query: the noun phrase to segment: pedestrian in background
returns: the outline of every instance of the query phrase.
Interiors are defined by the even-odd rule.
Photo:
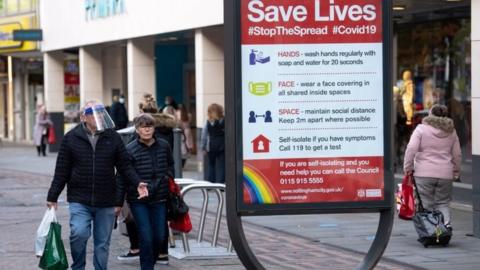
[[[223,107],[218,104],[214,103],[208,106],[207,115],[208,119],[202,131],[201,144],[202,151],[208,156],[208,181],[215,183],[225,183],[225,128]]]
[[[67,198],[70,214],[70,245],[73,262],[71,266],[72,270],[85,269],[86,263],[86,246],[93,229],[94,251],[93,265],[96,270],[102,270],[107,269],[108,257],[111,233],[114,226],[115,217],[120,211],[123,201],[120,184],[116,182],[115,169],[123,174],[130,185],[136,187],[140,197],[148,196],[148,190],[145,183],[141,182],[130,162],[124,145],[119,135],[113,130],[114,125],[103,104],[95,101],[89,101],[85,104],[81,118],[81,123],[66,134],[62,141],[58,155],[53,179],[47,196],[47,206],[57,208],[57,201],[66,184],[68,189]]]
[[[38,156],[46,156],[46,147],[49,127],[53,125],[53,124],[44,105],[39,105],[37,109],[36,121],[35,122],[33,135],[33,139],[36,146]]]
[[[414,131],[407,146],[404,161],[404,171],[407,175],[413,173],[424,208],[428,210],[438,210],[442,212],[446,226],[451,229],[451,219],[449,206],[452,198],[452,192],[453,180],[460,178],[460,173],[461,153],[459,140],[455,130],[453,120],[448,117],[448,110],[446,106],[437,104],[431,108],[428,116],[423,119],[422,124],[418,125]]]
[[[154,117],[155,121],[155,135],[167,141],[173,150],[173,128],[177,127],[178,125],[177,121],[173,115],[165,113],[160,112],[157,105],[155,98],[150,94],[145,94],[143,101],[139,104],[139,108],[141,113],[150,113]]]
[[[183,168],[193,148],[193,137],[192,132],[190,126],[190,116],[186,108],[183,104],[179,104],[178,106],[178,110],[176,112],[176,119],[178,120],[179,126],[182,129],[183,133],[181,144],[182,164]]]
[[[176,118],[176,113],[177,109],[175,109],[175,107],[171,105],[168,105],[164,107],[161,112],[165,114],[171,115],[172,116]]]
[[[178,106],[176,102],[172,96],[165,96],[164,106],[162,107],[160,111],[165,113],[164,111],[167,107],[171,107],[175,110],[179,109],[178,108]]]
[[[127,200],[134,218],[139,238],[140,248],[140,262],[142,270],[147,270],[154,269],[155,264],[158,259],[160,252],[164,252],[162,247],[168,238],[166,201],[168,196],[169,188],[169,178],[173,177],[174,170],[172,153],[169,144],[164,140],[154,136],[155,132],[155,119],[149,114],[141,114],[133,120],[138,138],[128,144],[127,149],[136,171],[139,176],[144,179],[148,186],[148,197],[140,199],[135,185],[128,183],[121,189],[127,192]],[[121,179],[119,182],[124,183]]]
[[[115,124],[116,129],[122,129],[127,127],[128,121],[128,116],[127,111],[124,104],[125,103],[125,99],[123,95],[120,96],[116,95],[113,98],[113,102],[110,108],[110,114]]]

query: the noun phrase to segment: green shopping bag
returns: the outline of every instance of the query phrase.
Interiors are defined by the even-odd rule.
[[[51,222],[50,227],[47,238],[44,251],[39,263],[39,268],[47,270],[66,270],[68,267],[68,263],[62,239],[61,238],[61,225],[56,222]]]

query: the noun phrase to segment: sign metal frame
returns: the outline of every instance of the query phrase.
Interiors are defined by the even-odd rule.
[[[385,4],[382,4],[383,10],[382,14],[383,50],[383,128],[384,141],[383,143],[384,157],[383,177],[384,179],[384,200],[351,202],[325,202],[303,203],[255,204],[246,204],[243,200],[243,183],[242,179],[243,171],[243,148],[239,146],[235,152],[236,170],[235,180],[237,204],[237,209],[241,215],[278,215],[324,213],[374,212],[376,212],[380,209],[388,209],[392,206],[394,185],[392,151],[393,136],[392,135],[392,105],[391,76],[392,69],[391,66],[392,61],[391,58],[392,36],[390,13],[385,11]],[[234,144],[238,146],[243,144],[242,131],[242,90],[241,57],[248,57],[241,54],[240,3],[234,13],[228,16],[235,18],[234,26],[235,40],[237,40],[234,51],[229,53],[231,58],[233,53],[234,61],[233,65],[235,72],[234,84],[230,84],[226,86],[226,95],[235,95],[235,102],[225,104],[234,105],[235,110],[234,114],[235,124],[234,128],[237,135]],[[234,117],[229,113],[229,122]],[[225,72],[229,72],[227,68]]]
[[[247,57],[241,55],[241,2],[246,0],[225,0],[224,5],[225,55],[225,74],[226,134],[226,174],[227,218],[230,235],[235,249],[241,260],[247,269],[264,269],[249,247],[243,231],[242,216],[281,215],[336,213],[357,213],[376,212],[380,213],[379,224],[375,238],[365,258],[357,269],[372,269],[380,258],[388,242],[393,224],[394,210],[394,185],[392,148],[393,140],[393,118],[392,75],[392,0],[379,0],[382,8],[383,74],[383,133],[384,137],[383,148],[384,195],[383,200],[373,201],[350,202],[268,204],[244,204],[243,199],[243,156],[242,147],[243,143],[242,132],[242,74],[241,57]]]

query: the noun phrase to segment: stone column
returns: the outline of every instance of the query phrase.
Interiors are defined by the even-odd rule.
[[[224,41],[223,26],[195,30],[195,55],[196,89],[196,109],[197,127],[203,128],[206,120],[206,114],[208,105],[212,103],[217,103],[224,106]]]
[[[139,112],[138,105],[142,98],[143,94],[148,93],[155,95],[155,74],[154,51],[154,41],[153,37],[147,37],[129,40],[127,44],[127,68],[128,90],[128,113],[129,119],[133,119]]]
[[[5,102],[7,99],[7,94],[2,85],[0,85],[0,146],[1,144],[1,138],[6,138],[5,134],[6,135],[8,130],[9,129],[5,127],[7,121],[5,119],[7,116],[8,115],[4,112],[7,110],[7,106],[5,106]]]
[[[471,1],[471,30],[472,66],[471,72],[472,76],[472,122],[472,165],[473,169],[472,178],[472,195],[473,217],[473,232],[476,238],[480,238],[480,77],[475,75],[480,72],[480,17],[473,14],[480,12],[480,1]]]
[[[13,141],[15,139],[14,134],[15,136],[15,130],[14,132],[15,127],[14,122],[15,118],[14,117],[14,95],[13,74],[13,58],[12,56],[8,56],[7,60],[8,62],[7,67],[8,65],[8,74],[7,95],[7,119],[8,139]]]
[[[105,48],[103,54],[103,76],[104,74],[103,85],[104,90],[103,93],[103,98],[106,104],[104,105],[111,105],[113,96],[112,89],[119,89],[121,94],[127,95],[126,89],[127,87],[126,80],[126,50],[125,46],[116,45]]]
[[[64,133],[64,60],[63,52],[59,51],[45,53],[43,58],[44,60],[44,84],[45,102],[46,108],[49,113],[50,117],[54,124],[56,137],[56,143],[49,146],[49,152],[57,152]]]
[[[80,98],[80,106],[82,107],[86,101],[94,99],[94,100],[98,100],[104,103],[109,101],[104,100],[103,93],[103,80],[102,57],[102,50],[100,46],[86,46],[79,49],[79,54]]]
[[[26,88],[28,87],[24,84],[26,76],[26,68],[22,60],[18,58],[14,58],[13,64],[14,74],[13,80],[14,98],[14,135],[15,141],[22,141],[26,139],[25,132],[25,105],[24,100]]]
[[[224,101],[225,97],[224,84],[224,42],[223,25],[217,27],[198,29],[195,33],[195,61],[196,83],[196,104],[197,148],[197,153],[202,153],[201,144],[201,134],[207,118],[207,108],[212,103],[216,103],[225,106]],[[207,162],[203,162],[204,179],[208,179]],[[197,159],[207,161],[206,157],[199,154]]]

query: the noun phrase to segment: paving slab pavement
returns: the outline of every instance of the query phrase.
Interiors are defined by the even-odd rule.
[[[267,269],[353,269],[362,258],[373,240],[378,222],[378,214],[367,214],[347,214],[255,217],[245,217],[245,231],[250,244],[257,255]],[[45,157],[37,157],[33,147],[4,147],[0,147],[0,210],[2,214],[0,218],[0,230],[10,233],[0,235],[0,269],[36,269],[37,260],[33,255],[33,241],[36,229],[45,210],[45,197],[53,172],[56,157],[53,153]],[[453,209],[454,227],[454,236],[450,248],[425,248],[416,242],[416,234],[410,221],[395,220],[392,236],[381,263],[376,269],[457,269],[477,269],[480,264],[480,239],[465,235],[472,232],[472,212],[468,207]],[[159,269],[244,269],[237,258],[231,259],[199,260],[188,261],[171,259],[170,267],[156,266]],[[138,269],[138,263],[120,263],[115,257],[129,248],[127,239],[115,230],[112,237],[110,269]],[[59,215],[63,225],[63,237],[68,250],[68,214],[63,193]],[[196,172],[197,164],[189,162],[186,167],[185,177],[200,178],[200,173]],[[186,199],[194,210],[199,210],[201,194],[194,194]],[[228,240],[224,218],[219,242],[226,247]],[[198,211],[192,211],[195,226],[198,222]],[[91,247],[88,255],[91,257]],[[192,236],[196,234],[194,229]]]
[[[2,173],[0,177],[0,210],[2,214],[0,218],[0,230],[6,233],[0,234],[0,269],[37,269],[38,259],[34,256],[33,247],[36,229],[46,209],[45,204],[45,197],[40,195],[45,195],[50,183],[50,176],[18,171],[2,168]],[[251,223],[244,224],[245,232],[254,251],[267,269],[352,269],[359,263],[363,256],[355,252],[350,252],[328,245],[319,244],[315,241],[270,229]],[[178,260],[171,257],[169,266],[156,266],[157,269],[244,269],[237,257],[229,259],[212,259]],[[128,239],[115,229],[112,236],[109,263],[110,269],[139,269],[138,261],[126,263],[118,261],[115,257],[128,249]],[[59,202],[58,219],[62,226],[62,237],[68,254],[70,253],[68,238],[69,231],[68,222],[68,205],[63,193]],[[194,227],[198,228],[200,216],[200,211],[194,197],[188,199],[191,206],[191,216]],[[415,269],[410,267],[386,260],[380,263],[376,269]],[[219,241],[220,245],[227,247],[229,239],[227,233],[225,218],[223,219]],[[89,263],[86,269],[92,269],[92,244],[89,240],[87,259]],[[205,228],[213,228],[214,215],[210,212]],[[212,230],[206,229],[205,239],[213,239]],[[197,232],[195,229],[190,235],[191,239],[195,239]]]

